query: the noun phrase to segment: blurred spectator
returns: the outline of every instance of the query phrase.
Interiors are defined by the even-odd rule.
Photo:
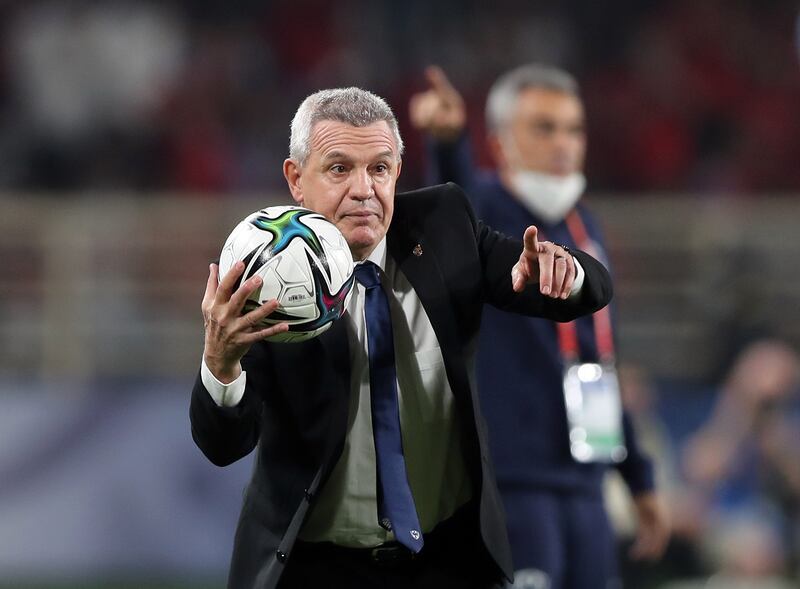
[[[662,585],[660,589],[794,589],[798,586],[786,577],[787,556],[785,547],[773,528],[758,517],[751,515],[721,522],[709,531],[704,546],[707,560],[717,572],[706,578],[673,582]]]
[[[797,9],[796,2],[780,1],[770,3],[678,0],[664,3],[645,14],[628,36],[627,50],[612,62],[588,69],[587,101],[605,105],[590,122],[590,134],[600,138],[589,158],[589,174],[603,187],[637,190],[694,189],[701,191],[776,191],[797,190],[800,185],[800,171],[791,161],[800,148],[800,79],[792,49],[791,22]]]
[[[694,508],[691,512],[706,551],[713,556],[712,562],[731,584],[718,586],[738,586],[732,580],[750,579],[748,587],[762,587],[752,579],[788,578],[797,573],[800,521],[800,464],[796,458],[797,443],[800,438],[800,397],[798,389],[800,374],[800,359],[793,349],[780,341],[762,340],[747,347],[739,356],[722,386],[711,416],[706,424],[689,440],[684,449],[684,469]]]
[[[152,114],[160,101],[162,92],[178,70],[183,44],[181,24],[156,3],[119,1],[110,2],[46,2],[32,3],[20,10],[8,27],[8,47],[6,55],[19,116],[25,128],[22,149],[27,151],[28,159],[22,183],[33,188],[74,189],[86,184],[128,186],[144,182],[154,164],[147,161],[153,146]]]
[[[800,191],[800,169],[795,160],[800,147],[800,79],[793,37],[797,8],[795,0],[755,1],[630,0],[606,4],[577,0],[555,4],[500,0],[493,3],[409,0],[403,3],[342,0],[335,11],[319,0],[262,3],[251,0],[225,5],[204,1],[64,0],[0,2],[0,189],[158,188],[217,193],[275,189],[283,182],[268,163],[285,157],[283,122],[299,98],[322,86],[361,85],[391,97],[395,107],[408,103],[417,73],[426,63],[440,63],[462,90],[468,111],[475,118],[496,72],[518,62],[547,61],[578,72],[588,102],[596,105],[589,120],[590,148],[587,171],[598,191],[693,190],[704,192]],[[421,184],[424,168],[411,145],[402,181],[409,187]],[[289,35],[286,23],[304,22],[304,35]]]

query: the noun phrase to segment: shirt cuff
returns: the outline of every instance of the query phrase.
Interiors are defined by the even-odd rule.
[[[574,298],[578,296],[583,286],[584,281],[585,277],[585,272],[581,265],[575,257],[573,257],[576,273],[571,289],[569,296],[569,298]]]
[[[210,370],[203,359],[201,362],[201,380],[206,389],[216,404],[220,407],[233,407],[239,404],[244,394],[246,381],[246,372],[242,371],[240,375],[231,383],[225,384],[219,381]]]

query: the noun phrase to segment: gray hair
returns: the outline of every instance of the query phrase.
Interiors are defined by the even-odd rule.
[[[384,99],[368,91],[355,87],[322,90],[310,95],[300,105],[292,121],[289,148],[290,157],[303,165],[309,156],[312,131],[315,124],[326,120],[342,122],[357,127],[364,127],[380,121],[387,122],[394,136],[399,159],[403,152],[404,146],[400,135],[396,117]]]
[[[487,99],[486,110],[486,122],[489,130],[497,132],[508,123],[514,111],[519,94],[525,90],[530,88],[551,90],[579,97],[579,86],[575,78],[570,74],[562,69],[541,64],[527,64],[514,69],[504,74],[498,78],[491,88]]]

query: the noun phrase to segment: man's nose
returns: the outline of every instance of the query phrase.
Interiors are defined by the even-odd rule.
[[[555,148],[561,151],[566,151],[570,150],[575,142],[575,139],[569,131],[564,129],[559,129],[553,133],[552,141]]]
[[[366,200],[371,198],[375,195],[374,188],[374,180],[368,170],[358,170],[353,173],[350,189],[350,196],[355,199],[360,200]]]

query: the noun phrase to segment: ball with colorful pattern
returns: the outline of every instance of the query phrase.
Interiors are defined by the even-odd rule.
[[[279,342],[301,342],[320,335],[342,316],[348,303],[354,281],[352,256],[347,242],[336,226],[319,214],[306,208],[294,206],[274,206],[259,210],[249,215],[238,224],[227,238],[220,257],[220,276],[224,276],[237,260],[244,261],[245,268],[237,286],[254,275],[259,275],[263,281],[262,286],[251,295],[244,306],[243,314],[272,299],[279,300],[279,308],[263,321],[264,326],[286,321],[290,330],[267,339]]]

